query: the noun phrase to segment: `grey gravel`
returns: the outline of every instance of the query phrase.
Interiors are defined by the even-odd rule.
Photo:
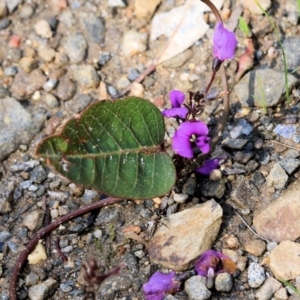
[[[89,12],[90,13],[82,12],[81,11],[79,18],[80,21],[84,30],[86,36],[89,41],[99,44],[103,44],[105,37],[105,26],[104,22],[93,13]]]
[[[195,177],[190,177],[184,184],[182,189],[182,193],[187,194],[191,196],[193,196],[195,194],[197,183]]]
[[[233,286],[233,280],[230,274],[226,273],[220,273],[222,274],[218,274],[215,279],[215,289],[220,292],[230,292]]]
[[[10,232],[6,231],[1,231],[0,234],[0,242],[3,242],[10,238],[12,235]]]
[[[188,296],[190,300],[205,300],[210,298],[211,294],[211,293],[207,288],[205,284],[206,279],[200,276],[193,276],[186,280],[184,285],[184,289]]]
[[[286,158],[281,160],[280,159],[279,163],[284,170],[290,175],[300,166],[300,161],[299,159],[287,158]]]
[[[5,112],[0,114],[0,160],[4,159],[10,153],[14,151],[18,148],[20,144],[28,144],[36,133],[39,131],[45,120],[46,116],[39,111],[38,110],[33,114],[30,113],[23,108],[21,104],[17,102],[14,98],[5,98],[0,100],[0,111]],[[21,127],[23,130],[19,131]]]
[[[26,276],[25,281],[26,286],[33,286],[37,284],[39,280],[39,276],[35,273],[33,272],[31,272]]]
[[[238,150],[243,148],[247,142],[247,140],[245,139],[234,139],[226,138],[226,139],[222,141],[222,146],[227,147],[231,149],[235,149]]]
[[[208,180],[204,180],[201,186],[201,191],[202,195],[208,198],[215,197],[219,199],[224,195],[225,189],[225,184],[223,180],[222,179],[214,181],[207,179]]]
[[[46,299],[54,293],[58,285],[56,280],[50,278],[45,281],[29,288],[28,295],[30,300],[41,300]]]
[[[87,46],[88,46],[83,34],[77,33],[73,34],[67,35],[62,39],[61,44],[62,48],[66,51],[65,52],[68,56],[71,63],[79,63],[84,60],[85,56],[86,56]]]
[[[288,180],[288,176],[284,170],[279,163],[275,163],[269,174],[266,179],[266,180],[268,186],[273,186],[277,189],[283,189],[285,186]]]
[[[265,280],[266,278],[265,272],[264,268],[257,263],[253,262],[249,264],[248,271],[248,282],[249,286],[253,288],[257,288],[261,286]]]

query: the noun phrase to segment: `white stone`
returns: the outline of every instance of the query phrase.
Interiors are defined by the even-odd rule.
[[[146,33],[140,33],[134,30],[130,30],[125,33],[123,39],[123,51],[124,55],[129,56],[133,56],[136,54],[144,52],[146,50],[147,44],[146,46],[147,41],[147,37],[148,37]]]
[[[126,5],[124,1],[122,0],[108,0],[108,6],[111,7],[125,7]]]
[[[248,282],[249,286],[253,288],[257,288],[261,286],[265,280],[266,277],[265,274],[264,268],[257,263],[252,262],[249,266],[248,271]]]
[[[189,298],[189,300],[205,300],[210,298],[211,294],[211,293],[207,288],[205,284],[205,278],[204,278],[201,276],[192,276],[187,280],[185,281],[185,285],[184,289],[187,294]]]
[[[51,28],[49,24],[46,20],[40,20],[35,24],[34,28],[37,34],[42,37],[47,39],[52,37],[52,32]]]
[[[44,247],[41,241],[36,245],[36,246],[34,250],[28,255],[28,263],[31,264],[38,264],[38,263],[47,259],[47,255]]]

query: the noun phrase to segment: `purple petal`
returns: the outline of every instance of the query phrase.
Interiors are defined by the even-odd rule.
[[[172,106],[172,108],[180,108],[183,103],[185,99],[185,94],[182,92],[178,90],[172,90],[169,94],[170,99]]]
[[[209,176],[210,173],[214,170],[218,168],[219,164],[219,159],[217,158],[213,158],[215,159],[210,159],[205,161],[203,166],[200,167],[195,170],[195,172],[200,173],[200,174]]]
[[[179,290],[180,286],[180,282],[176,281],[175,278],[176,274],[177,273],[173,272],[166,274],[164,274],[158,271],[151,276],[148,282],[143,285],[143,290],[145,294],[146,298],[146,300],[161,300],[164,298],[164,294],[169,293],[173,293]]]
[[[172,140],[172,146],[174,151],[178,154],[183,157],[189,158],[193,158],[193,146],[190,140],[193,134],[197,137],[197,143],[199,139],[199,142],[201,151],[205,153],[209,152],[210,148],[209,144],[207,142],[209,139],[207,135],[209,131],[207,125],[200,121],[194,122],[183,122],[179,127],[175,133]]]
[[[208,153],[210,150],[210,143],[209,145],[210,138],[206,136],[202,136],[198,138],[197,137],[196,143],[195,143],[197,147],[199,147],[202,152],[204,153]]]
[[[190,137],[193,135],[198,136],[196,137],[204,136],[208,135],[209,131],[207,125],[204,123],[200,121],[195,121],[197,122],[183,122],[178,129],[179,131],[180,129],[181,133],[186,135]]]
[[[186,135],[185,134],[180,132],[180,126],[177,131],[175,133],[172,140],[172,147],[175,153],[178,154],[183,157],[188,158],[193,158],[193,150],[192,145],[190,141],[190,136]]]
[[[163,111],[162,110],[162,114],[166,117],[178,117],[182,119],[184,119],[186,116],[188,112],[188,109],[184,107],[180,108],[177,108],[167,109]]]
[[[212,250],[207,250],[209,251],[204,252],[196,262],[194,267],[197,274],[203,276],[209,276],[210,268],[212,268],[215,274],[217,274],[225,272],[232,274],[236,273],[236,264],[226,255],[220,252]]]
[[[213,250],[209,250],[205,252],[204,252],[196,262],[194,267],[197,274],[203,276],[207,276],[209,268],[213,268],[215,270],[220,260],[219,255],[218,257],[218,252]]]
[[[237,45],[237,41],[236,37],[234,33],[225,29],[222,22],[218,22],[216,25],[214,34],[213,39],[213,55],[221,61],[223,61],[226,59],[232,59],[234,56],[235,50]]]

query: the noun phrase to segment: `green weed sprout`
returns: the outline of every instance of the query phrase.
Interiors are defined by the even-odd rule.
[[[284,286],[285,286],[291,289],[294,293],[294,295],[298,296],[299,297],[300,297],[300,293],[298,289],[290,283],[287,281],[283,281]],[[299,0],[298,0],[298,4],[299,2]]]
[[[276,25],[264,8],[261,5],[258,0],[255,0],[256,3],[261,10],[268,19],[276,35],[282,53],[284,66],[285,84],[285,92],[288,104],[289,103],[291,103],[288,86],[288,72],[287,65],[286,56],[283,45],[281,40],[279,31]],[[299,5],[300,1],[300,0],[297,0]]]
[[[239,27],[245,36],[246,38],[247,36],[247,38],[251,36],[251,31],[246,21],[243,17],[240,16],[239,19]]]
[[[262,108],[263,110],[263,114],[266,114],[267,112],[267,103],[266,96],[263,84],[263,81],[261,77],[258,77],[257,79],[259,86],[259,92],[260,96],[259,98],[254,95],[252,95],[253,98],[255,102],[259,104]]]

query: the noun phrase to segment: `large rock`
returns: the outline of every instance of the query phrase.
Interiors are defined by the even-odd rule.
[[[31,114],[25,110],[19,102],[13,98],[8,97],[6,98],[0,99],[0,161],[4,159],[7,155],[14,151],[18,148],[20,144],[28,144],[36,133],[39,131],[45,120],[46,116],[42,114],[37,111],[35,114]]]
[[[277,279],[281,281],[286,281],[294,279],[300,275],[300,244],[290,241],[283,241],[272,251],[269,257],[269,266],[272,272]]]
[[[276,106],[285,99],[285,86],[284,73],[275,71],[271,69],[265,68],[267,69],[259,69],[253,70],[246,74],[235,86],[233,90],[233,99],[241,104],[242,107],[251,107],[255,106],[260,107],[271,107]],[[288,86],[290,91],[294,87],[298,80],[293,76],[288,74]]]
[[[282,193],[280,197],[273,202],[268,206],[262,210],[259,214],[254,217],[253,223],[256,230],[259,234],[270,240],[280,242],[280,241],[289,240],[293,241],[300,237],[300,224],[299,220],[300,212],[300,203],[299,199],[300,191],[300,179],[299,179],[289,186],[288,190]]]
[[[159,228],[149,243],[149,253],[151,261],[176,271],[181,271],[187,269],[192,261],[208,249],[210,249],[218,233],[222,220],[221,220],[223,212],[219,204],[213,200],[210,200],[203,204],[197,205],[191,208],[172,215],[166,219],[166,224]]]

